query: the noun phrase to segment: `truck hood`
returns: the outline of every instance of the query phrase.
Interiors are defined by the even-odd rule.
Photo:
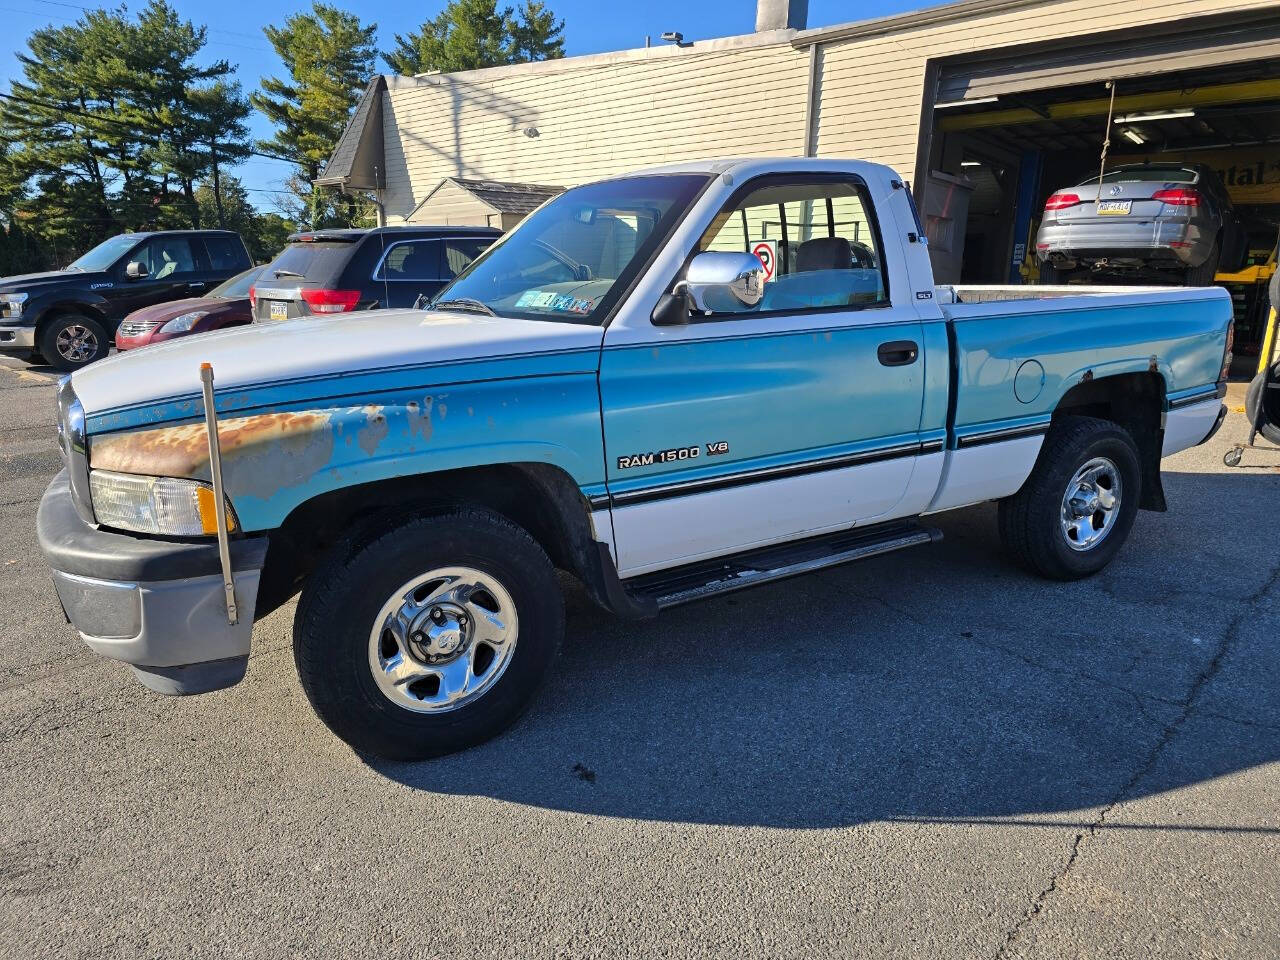
[[[603,328],[564,322],[530,321],[450,311],[387,310],[242,326],[150,346],[143,350],[115,355],[76,372],[71,383],[87,414],[199,395],[201,362],[212,363],[217,392],[350,374],[442,363],[599,349],[603,338]],[[477,380],[494,376],[477,368]],[[581,357],[572,362],[575,369],[581,369]]]
[[[83,285],[107,279],[105,274],[98,272],[91,273],[79,271],[63,270],[11,276],[0,278],[0,293],[10,293],[25,292],[34,294],[45,289],[71,284]]]

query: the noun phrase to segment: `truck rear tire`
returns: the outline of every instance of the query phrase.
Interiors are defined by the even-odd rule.
[[[335,547],[312,574],[302,592],[293,627],[295,659],[303,689],[322,722],[358,752],[393,760],[418,760],[454,752],[484,742],[510,726],[530,704],[555,657],[564,632],[563,598],[555,571],[544,551],[525,531],[497,513],[474,507],[461,507],[437,515],[409,517],[397,523],[371,528]]]
[[[1046,437],[1035,466],[1020,491],[999,503],[999,532],[1006,549],[1018,564],[1049,579],[1072,580],[1090,576],[1108,565],[1125,542],[1136,516],[1141,492],[1141,470],[1139,453],[1129,433],[1110,421],[1072,415],[1055,421]]]
[[[50,365],[63,372],[73,372],[108,355],[110,347],[110,340],[105,329],[97,320],[81,314],[62,314],[47,321],[39,338],[39,351]]]

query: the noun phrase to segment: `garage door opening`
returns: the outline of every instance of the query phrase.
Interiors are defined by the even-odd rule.
[[[942,63],[937,67],[933,106],[921,145],[923,207],[937,274],[946,282],[985,284],[1033,283],[1218,284],[1231,289],[1236,313],[1236,353],[1241,374],[1255,367],[1267,310],[1266,285],[1275,268],[1280,219],[1280,22],[1218,23],[1137,42],[1119,37],[1092,50],[1028,50],[982,64]]]

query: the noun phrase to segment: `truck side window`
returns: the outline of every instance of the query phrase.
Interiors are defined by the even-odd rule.
[[[387,252],[373,279],[380,281],[389,280],[396,281],[406,280],[413,281],[435,281],[441,279],[439,240],[415,240],[394,244]]]
[[[237,239],[223,236],[209,236],[204,238],[205,247],[208,254],[211,267],[214,271],[238,271],[250,266],[243,244]]]
[[[754,307],[730,306],[722,312],[750,314],[857,306],[873,306],[889,302],[881,260],[879,238],[869,212],[870,205],[861,182],[841,177],[809,180],[773,178],[721,211],[701,239],[698,251],[746,251],[760,258],[768,272],[763,299]]]
[[[443,241],[444,256],[443,279],[452,279],[462,272],[474,260],[491,245],[492,241],[488,239],[470,238],[448,238]]]
[[[132,259],[141,262],[147,269],[147,275],[150,279],[159,280],[190,275],[196,272],[195,258],[188,237],[170,236],[152,239],[135,253]]]

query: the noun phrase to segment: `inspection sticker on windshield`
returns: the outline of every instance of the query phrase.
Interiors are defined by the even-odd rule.
[[[518,308],[530,307],[583,314],[589,313],[594,303],[591,299],[579,299],[568,295],[536,290],[530,290],[522,294],[514,305]]]

